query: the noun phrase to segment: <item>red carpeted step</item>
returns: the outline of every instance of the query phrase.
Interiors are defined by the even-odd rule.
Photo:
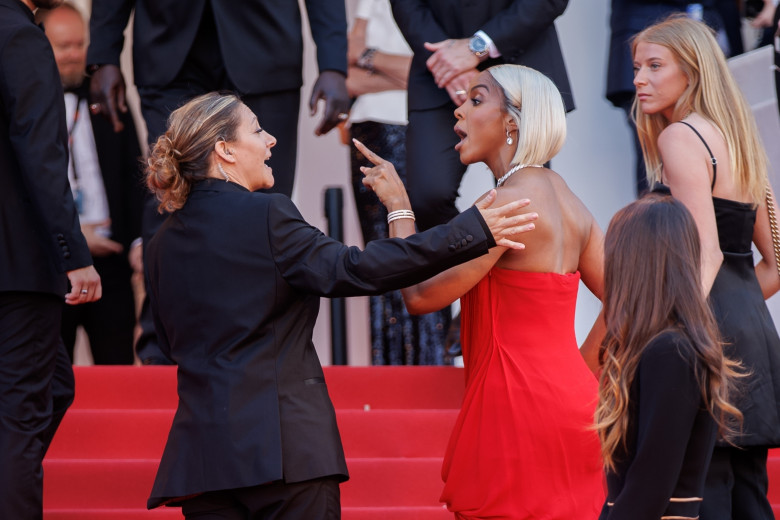
[[[158,463],[158,459],[47,459],[44,465],[46,480],[44,488],[44,508],[55,510],[64,510],[82,507],[105,509],[116,508],[138,508],[144,506],[152,486]],[[440,475],[441,458],[359,458],[347,460],[351,479],[342,485],[342,503],[345,507],[356,506],[362,507],[437,506],[442,486]]]
[[[382,410],[373,409],[369,411],[357,410],[337,410],[337,418],[344,448],[347,457],[443,457],[448,439],[459,411],[454,409],[444,410]]]
[[[464,374],[462,369],[450,367],[427,367],[325,367],[324,371],[330,394],[336,408],[434,409],[459,408],[463,397],[464,387]],[[72,409],[91,408],[95,409],[114,408],[143,409],[148,408],[176,408],[176,367],[149,367],[100,366],[96,367],[75,367],[77,383],[76,396]]]
[[[157,466],[157,460],[90,460],[62,459],[45,462],[46,482],[44,500],[47,509],[71,509],[88,504],[92,508],[136,508],[145,504]],[[436,506],[442,485],[439,475],[441,464],[440,458],[374,459],[349,459],[348,464],[352,479],[342,486],[342,502],[345,507],[354,506],[374,507],[383,506]]]
[[[45,510],[43,520],[181,520],[184,518],[180,508],[158,508],[153,510],[139,509],[86,509],[82,507],[74,509],[49,509]]]
[[[347,459],[350,480],[341,485],[342,504],[346,507],[367,507],[436,506],[443,486],[440,475],[442,458],[395,458],[391,459],[367,458]]]
[[[143,509],[103,509],[90,511],[81,509],[73,510],[47,510],[43,520],[178,520],[183,519],[180,508],[159,508],[151,511]],[[342,508],[342,520],[452,520],[452,515],[442,506],[440,507],[432,507],[382,508],[378,507],[368,508]]]
[[[48,453],[48,459],[67,458],[85,459],[94,458],[108,458],[153,459],[161,456],[173,416],[174,410],[137,410],[119,409],[109,410],[87,409],[75,409],[67,413]],[[448,437],[457,416],[457,410],[365,410],[348,409],[336,411],[342,438],[348,457],[424,457],[443,456]]]
[[[44,509],[74,509],[81,508],[85,510],[126,508],[133,509],[144,508],[151,490],[159,459],[51,459],[47,458],[44,462]]]
[[[437,501],[443,485],[440,478],[441,459],[463,395],[463,370],[444,367],[325,367],[325,374],[337,414],[352,479],[342,486],[343,519],[348,520],[441,520],[453,518]],[[45,520],[133,520],[182,518],[179,508],[166,508],[148,512],[144,508],[176,404],[175,367],[76,367],[77,394],[75,403],[63,421],[46,458],[44,496]],[[769,496],[775,511],[776,518],[780,518],[780,449],[770,450],[768,465],[770,484]]]
[[[389,409],[459,409],[463,400],[465,382],[463,369],[451,367],[440,367],[426,366],[404,367],[391,366],[383,367],[363,367],[331,366],[324,369],[330,395],[336,408],[357,408],[362,409],[367,405],[372,409],[382,408]]]
[[[84,366],[74,368],[76,383],[76,394],[71,410],[80,409],[175,409],[177,405],[176,382],[176,367],[168,366]]]
[[[156,409],[141,410],[123,409],[71,409],[65,416],[47,454],[47,460],[67,458],[84,459],[99,458],[120,459],[159,459],[162,454],[174,413],[173,409],[160,410]]]
[[[770,503],[779,507],[780,507],[780,449],[769,450],[769,454],[767,464],[767,470],[769,477],[769,486],[768,495]],[[776,513],[776,518],[780,518]]]
[[[418,507],[414,508],[392,507],[384,507],[342,508],[342,520],[453,520],[453,516],[443,505],[438,507]]]

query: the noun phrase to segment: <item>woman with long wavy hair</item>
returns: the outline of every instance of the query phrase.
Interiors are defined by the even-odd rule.
[[[780,339],[764,300],[780,289],[770,226],[769,207],[776,209],[768,181],[767,160],[751,110],[741,93],[711,30],[705,25],[683,16],[673,16],[640,32],[632,41],[636,88],[635,117],[652,189],[667,193],[684,203],[696,222],[701,242],[701,285],[710,302],[724,342],[725,355],[741,362],[750,374],[746,379],[744,396],[735,404],[744,412],[744,428],[734,440],[736,447],[718,440],[705,487],[701,520],[759,519],[768,520],[774,517],[767,495],[768,480],[766,467],[768,448],[780,446]],[[762,258],[757,262],[753,261],[753,244]]]
[[[607,331],[600,353],[602,362],[596,423],[607,473],[608,497],[600,519],[657,520],[661,518],[698,519],[706,473],[718,432],[727,437],[734,427],[730,419],[742,416],[731,403],[736,363],[724,357],[718,337],[717,326],[700,287],[700,245],[695,223],[683,204],[672,197],[652,194],[618,211],[606,233],[604,307]]]

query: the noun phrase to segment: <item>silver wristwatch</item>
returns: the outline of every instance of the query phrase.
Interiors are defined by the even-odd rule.
[[[485,57],[486,57],[489,51],[488,44],[484,38],[476,34],[472,36],[469,42],[469,50],[481,61]]]

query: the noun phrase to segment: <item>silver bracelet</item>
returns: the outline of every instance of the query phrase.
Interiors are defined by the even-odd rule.
[[[389,224],[396,220],[404,219],[408,219],[415,220],[415,216],[413,210],[396,210],[388,213],[387,218],[387,223]]]

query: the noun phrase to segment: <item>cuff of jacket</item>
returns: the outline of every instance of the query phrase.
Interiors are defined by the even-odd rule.
[[[487,245],[489,249],[497,245],[495,240],[487,224],[482,215],[476,206],[472,206],[463,213],[472,212],[475,216],[475,217],[481,226],[487,238]]]

